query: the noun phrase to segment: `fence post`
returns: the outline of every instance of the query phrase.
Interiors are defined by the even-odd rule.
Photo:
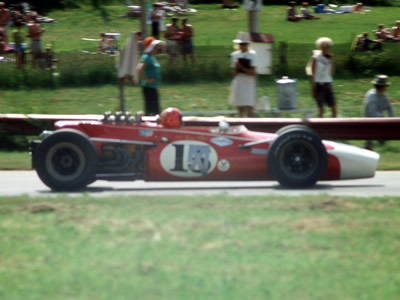
[[[288,43],[286,42],[280,42],[278,51],[279,53],[279,61],[280,65],[279,68],[281,71],[283,75],[287,75],[288,70],[287,57]]]

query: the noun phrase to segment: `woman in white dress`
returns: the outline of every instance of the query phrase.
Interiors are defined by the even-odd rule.
[[[232,105],[237,107],[239,113],[239,117],[254,117],[253,110],[256,100],[256,68],[255,64],[256,52],[249,49],[250,38],[245,34],[232,42],[239,45],[239,50],[231,53],[231,66],[233,70],[234,77],[232,83],[229,103]]]

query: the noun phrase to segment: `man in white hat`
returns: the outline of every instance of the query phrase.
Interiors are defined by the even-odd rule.
[[[143,41],[144,49],[144,53],[141,58],[137,68],[144,97],[145,103],[145,115],[156,115],[160,113],[159,97],[158,88],[160,84],[161,78],[160,65],[156,59],[154,55],[155,55],[161,52],[163,42],[152,37],[148,37]]]
[[[364,117],[384,117],[386,110],[389,117],[394,117],[394,110],[388,98],[385,94],[385,91],[390,84],[388,81],[388,76],[384,75],[377,75],[371,82],[374,86],[374,88],[369,90],[366,94],[364,98]],[[367,141],[366,148],[372,150],[372,141]]]
[[[233,78],[230,94],[230,104],[238,108],[239,117],[253,117],[253,109],[256,102],[256,67],[255,62],[256,56],[256,52],[249,49],[250,38],[248,33],[239,33],[237,39],[232,41],[239,46],[239,50],[231,53],[231,67],[233,68],[234,80]]]
[[[371,82],[374,86],[374,88],[369,90],[366,94],[364,98],[364,117],[384,117],[384,112],[387,110],[389,117],[394,117],[394,111],[390,102],[387,96],[385,95],[385,91],[390,84],[388,81],[388,76],[384,75],[377,75]]]

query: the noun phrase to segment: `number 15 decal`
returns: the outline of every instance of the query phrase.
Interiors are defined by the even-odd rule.
[[[216,151],[207,143],[189,140],[184,140],[180,141],[177,141],[166,146],[162,151],[160,157],[161,167],[167,172],[172,175],[180,177],[195,177],[206,176],[214,170],[218,159]]]

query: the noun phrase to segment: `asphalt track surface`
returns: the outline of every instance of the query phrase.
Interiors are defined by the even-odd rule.
[[[400,171],[379,171],[374,178],[354,180],[332,181],[319,181],[316,186],[308,189],[283,189],[276,181],[241,181],[235,182],[231,181],[211,182],[154,182],[134,181],[112,182],[99,180],[89,186],[83,191],[79,192],[69,193],[71,195],[89,194],[94,197],[123,195],[128,196],[143,196],[184,195],[188,196],[193,195],[216,195],[249,196],[256,195],[260,196],[277,195],[288,196],[311,195],[319,195],[324,194],[328,195],[345,196],[370,197],[377,196],[400,196]],[[34,171],[0,171],[0,196],[16,196],[20,195],[41,196],[57,196],[59,193],[51,191],[48,187],[43,184]]]

